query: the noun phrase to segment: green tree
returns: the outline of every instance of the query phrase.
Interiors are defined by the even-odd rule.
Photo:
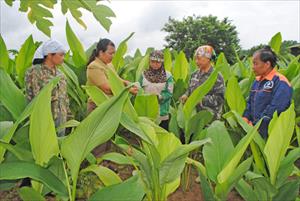
[[[286,55],[291,53],[291,51],[290,47],[294,45],[298,44],[297,41],[291,40],[284,40],[281,45],[279,54],[282,56],[286,56]],[[263,48],[268,45],[266,44],[261,44],[254,46],[249,49],[245,50],[241,50],[239,53],[240,58],[242,58],[246,57],[251,56],[258,50]]]
[[[240,48],[239,43],[238,33],[236,30],[236,28],[227,17],[221,20],[220,20],[215,16],[210,15],[208,16],[194,16],[189,16],[180,20],[176,20],[170,17],[168,22],[164,26],[162,30],[168,33],[165,39],[167,43],[166,47],[171,48],[178,51],[183,50],[188,58],[193,57],[194,53],[198,46],[208,44],[212,45],[215,49],[216,53],[224,52],[227,58],[230,63],[234,63],[236,59],[235,50]]]

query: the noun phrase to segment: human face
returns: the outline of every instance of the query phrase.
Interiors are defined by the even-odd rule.
[[[269,61],[265,62],[263,62],[260,58],[260,57],[259,53],[255,53],[253,56],[253,65],[252,69],[255,75],[257,76],[261,76],[265,75],[272,69],[271,65]]]
[[[196,56],[196,63],[198,67],[198,68],[203,69],[205,69],[210,66],[210,59],[206,57],[200,56]]]
[[[150,67],[155,70],[157,70],[161,68],[162,66],[162,62],[159,62],[154,60],[150,60]]]
[[[63,63],[64,59],[64,57],[65,53],[61,52],[61,53],[48,54],[47,58],[49,61],[51,63],[56,66],[57,65],[61,65]]]
[[[99,52],[99,56],[98,56],[101,61],[102,61],[106,64],[107,64],[111,63],[115,53],[115,47],[111,45],[108,45],[107,50],[105,52],[101,51]]]

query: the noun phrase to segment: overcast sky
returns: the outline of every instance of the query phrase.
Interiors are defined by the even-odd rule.
[[[129,1],[113,0],[109,3],[105,2],[115,13],[117,17],[112,19],[112,24],[109,34],[104,30],[93,17],[90,13],[84,12],[83,19],[88,28],[85,31],[68,13],[65,17],[61,12],[59,4],[55,6],[53,13],[54,15],[52,31],[52,38],[59,40],[67,47],[67,43],[65,33],[65,28],[66,18],[70,21],[71,26],[86,49],[100,38],[106,37],[112,40],[118,45],[120,41],[128,36],[131,32],[135,32],[135,34],[128,43],[129,53],[133,53],[138,47],[144,52],[147,47],[162,48],[165,43],[164,38],[167,34],[161,30],[163,26],[168,20],[169,16],[179,20],[186,16],[197,15],[205,16],[210,14],[216,16],[220,19],[228,17],[237,28],[239,35],[241,47],[246,49],[261,43],[267,43],[274,34],[280,31],[284,40],[295,40],[300,41],[300,5],[299,0],[293,1],[206,1]],[[26,14],[18,11],[19,6],[19,2],[14,2],[13,7],[7,6],[3,0],[0,0],[1,10],[1,34],[5,41],[9,49],[19,49],[21,45],[31,33],[35,40],[47,40],[47,37],[28,21]]]

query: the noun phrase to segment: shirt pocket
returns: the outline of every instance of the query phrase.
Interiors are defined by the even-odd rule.
[[[272,100],[272,90],[262,90],[258,92],[256,99],[260,104],[262,108],[263,108],[270,104]]]

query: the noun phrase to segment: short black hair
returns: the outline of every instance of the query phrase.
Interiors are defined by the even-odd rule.
[[[274,52],[270,46],[265,46],[265,47],[261,49],[256,51],[255,54],[258,54],[261,61],[265,62],[265,63],[269,61],[271,65],[272,69],[273,68],[276,66],[277,62],[277,56],[275,52]]]

